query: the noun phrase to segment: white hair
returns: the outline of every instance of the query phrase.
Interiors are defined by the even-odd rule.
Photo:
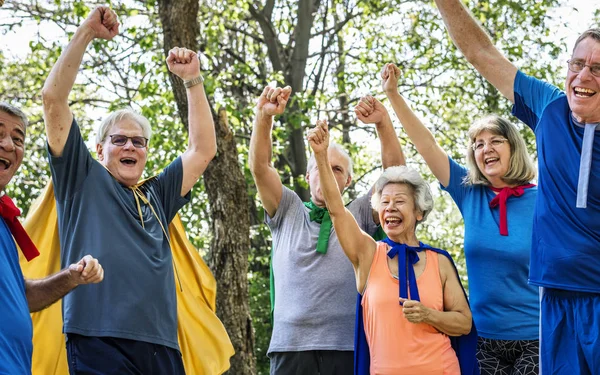
[[[348,153],[342,146],[337,143],[333,142],[329,144],[329,150],[334,149],[340,153],[344,158],[348,160],[348,175],[351,176],[353,175],[353,162]],[[310,157],[307,163],[307,172],[309,172],[315,167],[316,163],[314,152]]]
[[[150,139],[152,134],[152,130],[149,122],[147,118],[130,108],[126,108],[113,112],[106,117],[102,122],[96,136],[96,143],[101,144],[105,140],[108,135],[108,133],[113,126],[120,121],[128,119],[133,121],[139,125],[145,138]]]
[[[394,166],[386,169],[379,178],[375,184],[371,199],[371,206],[377,211],[379,211],[380,205],[381,194],[385,186],[391,183],[404,184],[408,185],[412,188],[415,207],[422,212],[423,218],[416,223],[420,223],[424,221],[433,208],[433,200],[429,185],[416,170],[406,166]]]

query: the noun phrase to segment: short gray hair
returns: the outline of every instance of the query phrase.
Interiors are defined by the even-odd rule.
[[[468,172],[464,179],[464,184],[471,184],[490,185],[490,183],[480,170],[475,160],[475,152],[472,147],[477,136],[483,131],[487,131],[495,135],[501,136],[507,139],[510,149],[510,155],[509,166],[506,175],[502,177],[503,181],[511,185],[520,185],[527,184],[536,177],[536,171],[535,166],[527,150],[526,145],[516,126],[509,121],[497,115],[489,115],[475,122],[469,129],[467,134],[468,136],[467,160]]]
[[[28,119],[25,113],[18,108],[6,102],[0,101],[0,111],[4,112],[12,116],[19,118],[19,119],[24,127],[25,133],[29,123]]]
[[[334,149],[338,151],[344,158],[348,160],[348,175],[351,176],[353,175],[353,162],[349,154],[342,146],[332,141],[329,145],[329,150]],[[307,163],[307,172],[309,172],[315,167],[316,163],[314,152],[310,157]]]
[[[140,126],[144,137],[150,139],[152,134],[152,130],[149,122],[147,118],[130,108],[123,108],[125,109],[118,110],[108,115],[102,122],[96,136],[96,143],[101,144],[106,138],[110,129],[117,123],[123,120],[132,120]]]
[[[574,52],[579,43],[585,39],[589,37],[600,43],[600,29],[596,28],[591,28],[582,33],[577,39],[573,48],[573,52]]]
[[[375,184],[371,198],[371,205],[374,210],[379,211],[380,205],[381,194],[385,186],[391,183],[402,184],[408,185],[412,188],[415,207],[422,212],[423,218],[416,223],[424,222],[433,208],[433,199],[429,185],[422,177],[419,172],[412,168],[405,166],[394,166],[386,169],[379,178]]]

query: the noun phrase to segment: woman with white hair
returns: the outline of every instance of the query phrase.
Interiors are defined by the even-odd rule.
[[[402,166],[388,168],[376,183],[372,197],[373,208],[377,211],[380,223],[388,239],[378,243],[360,229],[354,217],[345,207],[328,160],[329,133],[325,121],[318,121],[316,127],[310,131],[308,139],[315,156],[323,195],[342,248],[354,267],[358,292],[362,295],[362,310],[366,339],[370,352],[370,374],[460,374],[461,370],[456,353],[452,347],[450,337],[470,334],[472,327],[471,312],[455,268],[450,258],[419,242],[415,233],[416,224],[424,221],[433,206],[432,197],[427,184],[415,170]]]
[[[516,126],[501,117],[489,116],[474,123],[468,131],[467,168],[463,167],[450,158],[436,141],[433,135],[412,111],[398,92],[397,81],[401,70],[392,64],[387,64],[382,71],[382,86],[406,132],[442,186],[451,196],[457,205],[464,219],[464,247],[469,283],[469,293],[473,315],[479,336],[477,356],[482,374],[537,374],[539,370],[539,303],[538,288],[528,284],[533,218],[537,189],[531,182],[535,177],[535,168]]]

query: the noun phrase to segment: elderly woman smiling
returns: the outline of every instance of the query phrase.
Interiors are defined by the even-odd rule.
[[[325,121],[318,121],[316,127],[309,132],[308,140],[315,154],[323,195],[342,248],[354,267],[358,292],[362,294],[362,307],[364,328],[370,353],[370,374],[461,374],[458,358],[451,345],[450,336],[466,335],[471,332],[472,318],[466,297],[460,284],[456,270],[450,258],[419,242],[415,233],[416,224],[425,220],[433,205],[429,187],[416,171],[404,166],[388,168],[378,180],[372,198],[373,209],[377,210],[381,226],[389,238],[381,242],[377,242],[359,228],[352,214],[345,208],[328,161],[329,132]]]

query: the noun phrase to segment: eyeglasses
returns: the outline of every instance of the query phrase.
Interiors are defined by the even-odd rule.
[[[581,60],[569,60],[567,61],[569,69],[569,70],[575,73],[578,73],[582,71],[585,67],[589,67],[590,69],[590,73],[596,77],[600,77],[600,64],[587,65]]]
[[[124,135],[118,134],[109,135],[112,144],[118,146],[125,146],[130,139],[134,147],[138,148],[142,148],[147,147],[148,139],[142,136],[137,136],[129,137]]]
[[[479,141],[471,145],[472,149],[475,151],[479,150],[483,150],[486,144],[490,145],[493,148],[497,147],[508,141],[506,138],[495,138],[487,142],[483,141]]]

